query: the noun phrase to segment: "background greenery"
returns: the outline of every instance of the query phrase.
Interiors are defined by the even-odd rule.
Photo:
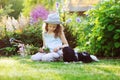
[[[119,38],[120,32],[120,16],[119,12],[120,8],[120,1],[118,0],[109,0],[111,1],[103,2],[102,3],[97,5],[95,9],[93,9],[88,12],[89,17],[89,21],[91,25],[92,23],[91,34],[89,35],[89,39],[90,43],[89,47],[92,53],[93,52],[99,54],[97,55],[106,56],[120,56],[119,51],[120,53],[120,36]]]
[[[67,12],[62,12],[62,5],[61,0],[48,0],[44,1],[38,0],[3,0],[5,1],[0,1],[1,6],[4,8],[0,9],[0,17],[4,15],[12,16],[16,18],[17,19],[19,15],[19,13],[23,13],[26,16],[30,17],[30,13],[32,9],[34,9],[35,6],[39,4],[45,7],[48,12],[57,10],[56,9],[56,2],[60,3],[59,4],[59,12],[61,17],[61,21],[65,23],[63,24],[65,28],[64,31],[67,39],[69,43],[72,48],[78,48],[80,52],[85,51],[89,52],[90,54],[94,54],[98,56],[107,57],[120,57],[120,53],[119,55],[120,49],[120,22],[120,13],[119,15],[120,7],[120,1],[118,0],[110,0],[104,1],[96,5],[95,6],[94,8],[84,13],[86,15],[82,16],[78,15],[78,13],[77,12],[73,13]],[[11,47],[9,41],[10,38],[13,37],[22,41],[26,44],[35,45],[33,46],[38,47],[42,46],[42,39],[41,35],[42,29],[42,20],[40,20],[39,23],[33,25],[29,25],[24,28],[21,33],[13,32],[6,32],[4,28],[0,30],[2,34],[0,34],[0,41],[1,41],[6,45],[3,47]],[[75,21],[77,20],[75,19],[80,18],[80,22]],[[68,23],[65,22],[68,20],[70,19],[72,20]],[[10,52],[13,53],[15,52]]]

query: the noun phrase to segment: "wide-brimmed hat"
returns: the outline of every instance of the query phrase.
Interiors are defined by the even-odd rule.
[[[58,14],[56,13],[51,13],[53,14],[49,14],[47,19],[43,21],[46,23],[55,24],[61,24],[60,18]]]

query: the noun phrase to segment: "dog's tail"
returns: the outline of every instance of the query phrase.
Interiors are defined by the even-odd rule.
[[[93,61],[99,61],[99,60],[96,56],[92,55],[89,56],[91,57]]]

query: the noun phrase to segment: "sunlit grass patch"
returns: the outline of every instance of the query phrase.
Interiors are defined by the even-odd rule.
[[[65,64],[62,62],[44,62],[34,61],[30,60],[30,56],[24,57],[24,58],[17,56],[13,56],[15,57],[1,57],[0,60],[0,80],[120,80],[120,60],[108,59],[110,60],[106,59],[100,60],[100,62],[95,62],[86,64],[82,63],[76,64],[75,63]]]

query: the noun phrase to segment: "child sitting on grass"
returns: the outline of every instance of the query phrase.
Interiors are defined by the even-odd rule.
[[[45,26],[43,28],[43,35],[42,33],[43,39],[43,46],[44,47],[40,48],[40,52],[37,53],[31,56],[31,59],[37,61],[46,61],[50,62],[51,61],[55,61],[59,60],[61,56],[63,56],[62,48],[67,47],[69,46],[64,34],[63,30],[63,26],[61,24],[59,16],[57,13],[52,13],[54,14],[49,14],[47,20],[43,21],[45,22]],[[48,49],[46,50],[50,52],[47,52],[45,51],[45,47],[46,48]]]

